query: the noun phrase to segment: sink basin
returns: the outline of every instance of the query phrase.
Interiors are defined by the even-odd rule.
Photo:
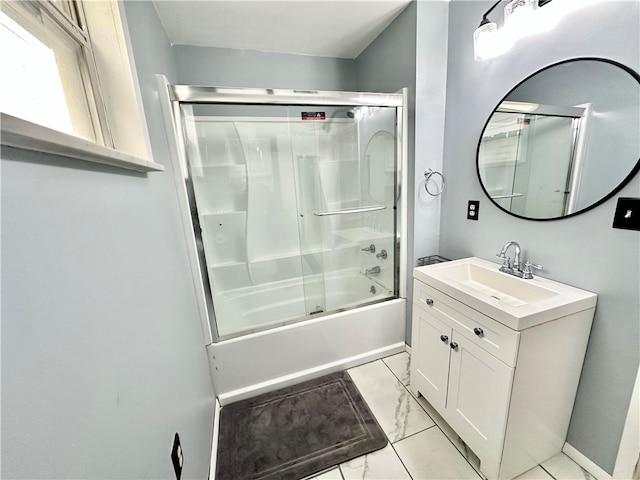
[[[537,276],[532,279],[525,280],[499,271],[501,265],[474,257],[415,268],[413,277],[425,283],[516,330],[522,330],[559,317],[595,307],[597,295],[574,287]]]
[[[455,281],[463,284],[476,291],[512,306],[521,306],[556,296],[560,293],[527,281],[521,281],[516,277],[505,274],[492,265],[488,268],[468,261],[440,269],[440,273]]]

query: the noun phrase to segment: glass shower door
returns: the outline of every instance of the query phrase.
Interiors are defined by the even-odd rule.
[[[324,261],[322,247],[323,226],[319,218],[314,215],[314,210],[322,203],[324,198],[319,173],[319,138],[322,134],[321,123],[327,112],[316,111],[318,107],[290,107],[289,114],[290,138],[293,162],[294,162],[296,199],[298,211],[298,232],[301,250],[301,257],[302,279],[307,315],[315,315],[327,311],[324,275]]]
[[[301,280],[303,276],[299,244],[293,167],[287,106],[181,104],[187,146],[187,160],[193,193],[192,211],[200,231],[201,252],[204,257],[215,313],[217,334],[223,338],[274,326],[306,315],[305,294]]]
[[[503,208],[515,214],[527,217],[542,218],[552,218],[562,216],[566,211],[574,164],[577,135],[580,119],[566,116],[495,111],[480,144],[480,154],[483,159],[480,173],[492,199]]]
[[[308,236],[301,228],[301,245],[308,244],[307,238],[320,242],[320,248],[314,247],[313,265],[321,265],[325,310],[334,311],[390,298],[395,295],[396,243],[395,209],[397,196],[397,163],[395,137],[396,115],[395,107],[340,107],[324,107],[306,127],[315,131],[317,152],[314,158],[301,159],[298,182],[299,194],[303,199],[304,216],[300,224],[314,233]],[[299,107],[303,113],[318,107]]]
[[[223,339],[294,322],[317,315],[392,298],[397,295],[396,229],[397,167],[395,131],[396,107],[371,107],[217,104],[180,102],[188,170],[187,183],[203,276],[211,291],[217,337]]]

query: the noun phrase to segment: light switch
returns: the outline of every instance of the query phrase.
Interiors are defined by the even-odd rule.
[[[617,207],[614,215],[613,228],[616,228],[640,231],[640,198],[622,197],[618,199]]]

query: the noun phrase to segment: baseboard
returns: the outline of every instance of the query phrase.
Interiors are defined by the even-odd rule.
[[[215,480],[215,476],[217,459],[217,452],[218,438],[220,418],[220,409],[221,407],[219,402],[216,398],[214,409],[214,420],[212,436],[212,447],[210,467],[209,476],[209,480]]]
[[[609,480],[613,477],[592,461],[585,456],[574,447],[568,443],[565,443],[562,450],[567,456],[598,480]]]
[[[640,371],[639,368],[631,398],[618,452],[612,477],[616,479],[639,479],[640,461]]]
[[[325,375],[350,368],[398,353],[404,352],[406,346],[404,342],[400,342],[354,356],[341,359],[340,360],[272,379],[271,380],[219,395],[218,399],[221,406],[225,405],[271,391]]]

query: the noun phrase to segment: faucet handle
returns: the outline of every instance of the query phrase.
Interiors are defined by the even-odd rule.
[[[371,253],[375,253],[376,249],[375,245],[374,244],[370,244],[369,247],[363,248],[361,249],[362,251]]]
[[[504,260],[502,265],[499,270],[499,271],[509,273],[512,271],[512,267],[510,257],[501,252],[502,253],[496,254],[497,257],[502,259]]]
[[[531,269],[533,268],[538,270],[542,270],[543,266],[538,264],[534,264],[529,261],[526,261],[524,265],[525,267],[522,273],[523,273],[522,278],[525,279],[532,279],[533,277]]]

